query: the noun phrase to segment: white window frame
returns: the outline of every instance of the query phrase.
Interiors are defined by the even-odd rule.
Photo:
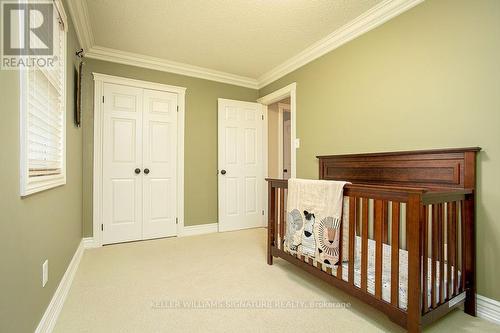
[[[55,7],[63,21],[63,48],[62,53],[64,56],[62,79],[62,119],[62,158],[61,173],[57,175],[42,176],[35,179],[29,177],[29,165],[28,156],[29,152],[28,137],[28,116],[29,112],[28,107],[29,103],[28,70],[20,69],[20,193],[21,197],[26,196],[66,184],[66,137],[67,93],[67,65],[68,61],[67,50],[67,27],[68,21],[61,0],[53,0]]]

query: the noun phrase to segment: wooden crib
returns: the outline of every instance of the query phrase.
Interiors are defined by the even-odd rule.
[[[349,239],[340,248],[340,258],[349,258],[333,269],[317,263],[310,258],[285,252],[283,243],[285,231],[287,180],[268,179],[268,198],[269,206],[267,263],[272,266],[274,256],[282,258],[382,311],[393,321],[411,332],[421,332],[422,327],[433,322],[462,304],[466,313],[476,316],[475,219],[474,211],[476,155],[481,148],[463,148],[456,149],[325,156],[319,156],[319,179],[351,181],[344,189],[344,195],[349,201],[348,209],[344,209],[344,214],[348,214],[348,231],[341,231],[340,240]],[[390,299],[383,299],[382,294],[383,248],[390,251]],[[407,300],[405,308],[400,305],[400,253],[407,254]],[[369,242],[374,248],[374,276],[368,276],[368,256]],[[355,271],[355,253],[361,253],[360,264]],[[374,290],[368,290],[369,277],[374,284]],[[361,281],[355,284],[355,276]],[[341,233],[349,232],[347,237]],[[361,248],[355,249],[357,243]]]

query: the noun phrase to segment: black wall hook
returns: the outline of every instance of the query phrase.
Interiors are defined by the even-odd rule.
[[[78,58],[83,58],[84,55],[83,54],[84,50],[82,49],[81,49],[76,52],[76,56],[80,57]]]

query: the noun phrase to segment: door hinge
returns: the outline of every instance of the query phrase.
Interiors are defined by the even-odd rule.
[[[178,218],[176,218],[176,224],[178,224]]]
[[[101,224],[101,231],[103,231],[103,224]]]
[[[179,112],[179,106],[177,106],[177,112]]]
[[[264,115],[260,116],[262,117],[262,120],[264,120]]]
[[[106,102],[105,101],[105,97],[103,95],[102,97],[102,103]]]
[[[262,211],[262,215],[265,215],[265,211],[263,209]]]

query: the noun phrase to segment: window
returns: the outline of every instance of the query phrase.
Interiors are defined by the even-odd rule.
[[[53,31],[53,42],[54,54],[57,58],[52,68],[35,66],[21,70],[21,110],[20,125],[21,147],[20,151],[21,181],[21,197],[62,185],[66,184],[66,68],[66,32],[65,27],[66,17],[60,0],[54,0]]]

